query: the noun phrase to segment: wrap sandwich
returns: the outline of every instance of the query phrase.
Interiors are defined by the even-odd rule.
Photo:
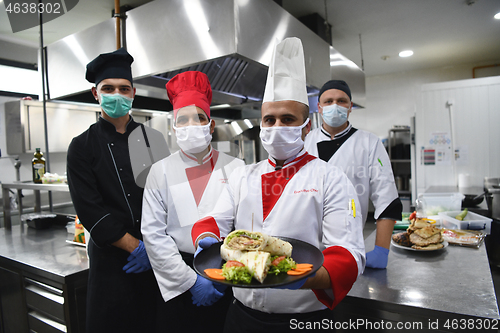
[[[246,251],[230,249],[225,243],[221,247],[221,257],[228,262],[231,261],[236,261],[243,264],[248,273],[261,283],[263,282],[267,275],[271,262],[271,256],[269,252],[259,251]],[[230,276],[236,274],[241,274],[242,267],[233,266],[226,269],[226,267],[223,268],[223,275],[229,280],[235,280]]]
[[[253,232],[245,230],[236,230],[232,232],[225,238],[224,243],[228,248],[232,250],[253,251],[257,250],[267,252],[274,256],[277,255],[279,256],[284,255],[288,257],[291,257],[293,247],[290,243],[275,237],[269,236],[259,232]]]
[[[228,249],[235,250],[250,251],[263,250],[267,243],[268,236],[263,234],[259,232],[253,232],[245,230],[235,230],[229,234],[224,240],[224,244]]]
[[[266,245],[262,251],[268,252],[273,256],[282,256],[291,257],[293,248],[292,245],[288,242],[275,237],[269,236],[268,237]]]

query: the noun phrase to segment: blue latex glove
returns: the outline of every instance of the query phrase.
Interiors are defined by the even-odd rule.
[[[227,288],[227,285],[225,285],[218,283],[212,282],[214,286],[219,292],[224,293]]]
[[[151,267],[144,244],[140,239],[138,246],[130,255],[127,259],[129,262],[122,268],[128,273],[140,273],[151,269]]]
[[[205,237],[198,242],[198,246],[194,255],[195,258],[198,254],[200,252],[205,249],[207,249],[212,245],[219,242],[218,240],[212,237]]]
[[[224,293],[217,290],[214,286],[212,282],[198,275],[195,284],[189,289],[192,294],[193,305],[194,304],[198,306],[209,306],[214,303],[224,295]]]
[[[382,269],[386,268],[388,261],[388,259],[389,249],[383,248],[384,247],[375,246],[374,250],[367,253],[366,254],[366,267]]]
[[[293,283],[288,284],[283,286],[275,287],[275,289],[283,289],[296,290],[301,288],[309,278],[313,277],[317,274],[314,273],[306,278],[297,281]]]

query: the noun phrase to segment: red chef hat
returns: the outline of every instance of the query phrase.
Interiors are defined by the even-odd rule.
[[[212,99],[212,91],[208,77],[204,73],[197,71],[187,71],[174,76],[166,85],[167,92],[170,102],[172,103],[174,110],[174,119],[176,119],[177,111],[185,106],[194,105],[203,109],[210,119],[210,107]]]

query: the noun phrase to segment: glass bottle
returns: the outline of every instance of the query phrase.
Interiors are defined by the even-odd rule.
[[[32,160],[33,182],[36,183],[42,183],[42,177],[44,176],[45,172],[45,159],[42,152],[40,152],[40,148],[36,148],[36,150],[34,154],[34,158]]]

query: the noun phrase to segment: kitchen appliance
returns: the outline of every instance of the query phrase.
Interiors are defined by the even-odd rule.
[[[500,220],[500,178],[486,177],[484,179],[484,189],[486,193],[485,195],[489,214],[492,218]]]
[[[499,189],[500,182],[500,178],[488,177],[484,177],[484,187],[489,216],[494,219],[491,224],[491,234],[484,240],[487,248],[490,265],[495,267],[500,268],[500,187]]]
[[[479,195],[471,194],[464,194],[465,198],[462,201],[462,208],[468,208],[475,207],[481,203],[482,203],[484,199],[485,193],[483,193]]]
[[[213,92],[213,106],[227,105],[228,113],[220,109],[214,110],[214,115],[222,112],[225,119],[244,119],[241,115],[242,109],[261,103],[267,76],[267,69],[275,42],[293,36],[301,39],[304,47],[308,89],[313,96],[325,82],[335,77],[342,78],[348,82],[355,101],[359,104],[365,101],[365,75],[361,69],[273,1],[263,0],[244,1],[240,0],[206,0],[202,1],[166,0],[155,0],[126,12],[125,44],[135,60],[132,65],[136,94],[135,107],[149,109],[140,105],[142,100],[151,99],[157,103],[168,100],[165,85],[167,81],[178,73],[188,70],[203,71],[209,78]],[[115,20],[111,18],[87,29],[68,36],[47,46],[48,76],[51,98],[63,98],[76,101],[79,95],[89,96],[90,85],[85,79],[85,65],[100,53],[110,52],[115,44]],[[161,110],[167,110],[168,102]]]

